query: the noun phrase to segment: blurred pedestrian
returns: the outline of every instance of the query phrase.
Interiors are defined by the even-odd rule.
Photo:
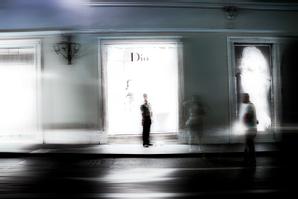
[[[242,115],[242,121],[245,127],[245,144],[244,159],[245,163],[249,166],[255,166],[256,162],[255,145],[255,138],[257,134],[257,126],[258,122],[256,116],[256,112],[254,104],[250,101],[250,98],[248,93],[243,93],[241,97],[242,97],[243,108],[244,112]]]

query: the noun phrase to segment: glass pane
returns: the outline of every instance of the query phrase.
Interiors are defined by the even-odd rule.
[[[105,64],[107,81],[107,124],[109,133],[141,133],[141,114],[140,107],[143,102],[143,94],[148,93],[148,99],[151,105],[153,114],[153,121],[151,129],[153,133],[162,132],[177,132],[178,128],[178,48],[176,43],[165,43],[161,42],[153,43],[146,43],[130,42],[132,43],[107,44],[103,46],[103,63]]]
[[[235,50],[237,69],[237,82],[238,108],[238,116],[241,117],[243,110],[244,105],[240,103],[240,93],[248,93],[250,97],[250,101],[255,105],[257,119],[260,123],[257,125],[258,131],[264,131],[271,127],[271,69],[270,65],[271,55],[271,49],[270,45],[236,45]]]
[[[22,138],[28,138],[28,136],[32,136],[32,132],[36,129],[36,113],[37,109],[36,96],[36,70],[34,58],[35,58],[35,48],[0,48],[0,88],[1,92],[0,107],[0,130],[1,142],[6,139],[11,140]]]

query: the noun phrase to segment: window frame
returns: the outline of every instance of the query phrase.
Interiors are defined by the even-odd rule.
[[[106,106],[107,100],[107,92],[106,87],[107,81],[106,76],[107,78],[107,72],[102,61],[102,48],[103,44],[112,43],[117,43],[122,42],[126,43],[131,41],[136,42],[150,42],[148,43],[155,42],[171,42],[175,43],[179,46],[178,51],[178,115],[178,132],[174,132],[178,134],[182,131],[183,124],[183,120],[182,103],[184,100],[184,79],[183,56],[183,43],[180,37],[175,37],[167,36],[163,37],[153,36],[148,37],[144,36],[118,37],[104,36],[102,37],[98,37],[98,62],[99,88],[99,98],[100,109],[99,113],[102,117],[101,116],[100,127],[101,131],[104,132],[104,137],[108,139],[109,135],[107,133],[107,110]]]
[[[271,89],[270,93],[271,97],[270,107],[272,111],[271,114],[271,119],[272,121],[271,128],[267,130],[268,133],[262,135],[258,134],[257,141],[268,142],[272,142],[277,140],[278,127],[280,126],[280,117],[281,109],[280,111],[281,103],[281,89],[280,66],[280,62],[279,47],[280,39],[276,38],[268,37],[228,37],[227,42],[228,61],[229,87],[229,121],[230,125],[229,142],[237,142],[238,140],[233,128],[234,123],[237,119],[237,85],[236,80],[237,66],[235,52],[235,45],[270,45],[271,47],[270,63],[271,75]]]

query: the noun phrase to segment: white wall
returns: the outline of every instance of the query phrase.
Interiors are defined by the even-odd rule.
[[[98,119],[99,117],[97,108],[98,104],[98,86],[97,63],[97,46],[92,44],[93,41],[81,38],[77,41],[82,45],[80,50],[79,57],[75,58],[72,65],[67,65],[67,61],[60,55],[56,54],[53,48],[54,43],[59,41],[60,37],[47,37],[43,39],[43,94],[43,120],[45,128],[68,128],[72,127],[83,128],[92,128],[96,129],[98,126]]]

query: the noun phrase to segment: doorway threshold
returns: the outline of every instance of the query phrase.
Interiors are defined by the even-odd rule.
[[[117,134],[115,135],[109,135],[108,140],[108,144],[138,144],[142,143],[142,134]],[[150,134],[151,143],[162,144],[178,144],[178,138],[176,134],[174,133],[154,133]]]

